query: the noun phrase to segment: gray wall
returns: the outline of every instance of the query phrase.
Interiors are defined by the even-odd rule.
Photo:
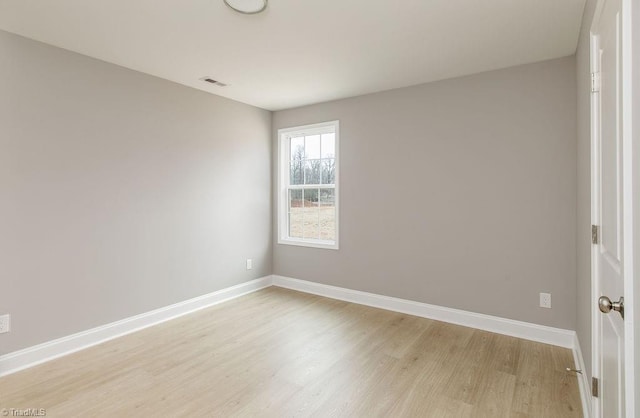
[[[591,289],[591,199],[590,189],[591,185],[590,172],[590,87],[590,28],[597,0],[587,0],[585,8],[576,56],[577,84],[577,241],[577,295],[576,330],[590,383],[592,370],[591,313],[592,304]]]
[[[341,134],[341,154],[340,249],[336,251],[274,244],[274,274],[569,329],[575,329],[576,249],[576,79],[575,56],[566,58],[273,113],[273,138],[279,128],[339,119]],[[539,308],[539,292],[552,292],[553,309]]]
[[[0,335],[1,354],[141,313],[272,273],[270,133],[271,113],[0,31],[0,242],[0,313],[12,314],[12,332]],[[254,270],[245,271],[245,258],[254,259]]]

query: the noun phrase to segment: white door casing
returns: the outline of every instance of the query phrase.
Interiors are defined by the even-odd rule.
[[[633,393],[633,330],[629,320],[632,304],[633,255],[631,229],[633,220],[631,178],[630,91],[630,72],[625,71],[629,54],[630,39],[629,22],[625,16],[625,7],[630,7],[631,0],[600,0],[595,13],[591,33],[591,63],[593,76],[592,103],[592,222],[598,226],[598,241],[592,247],[593,375],[599,379],[599,398],[595,398],[593,411],[597,417],[617,417],[634,416],[633,395],[625,397],[625,393]],[[601,313],[598,307],[598,299],[602,296],[608,296],[614,303],[624,296],[626,322],[618,312]]]

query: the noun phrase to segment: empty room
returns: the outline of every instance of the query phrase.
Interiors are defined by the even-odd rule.
[[[84,0],[0,0],[0,416],[94,417],[640,417],[640,314],[633,302],[640,297],[640,192],[640,4],[635,0],[323,0]]]

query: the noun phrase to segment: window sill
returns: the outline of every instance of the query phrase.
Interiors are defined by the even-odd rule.
[[[295,239],[289,239],[281,238],[278,240],[278,244],[287,245],[307,247],[314,248],[326,249],[339,250],[338,242],[328,241],[313,240]]]

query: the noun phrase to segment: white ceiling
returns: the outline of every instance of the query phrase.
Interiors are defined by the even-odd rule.
[[[258,15],[244,15],[234,12],[218,0],[0,0],[0,28],[40,41],[266,109],[276,110],[347,97],[570,55],[575,52],[585,0],[270,0],[266,11]],[[230,85],[226,87],[211,86],[199,79],[207,75]]]

